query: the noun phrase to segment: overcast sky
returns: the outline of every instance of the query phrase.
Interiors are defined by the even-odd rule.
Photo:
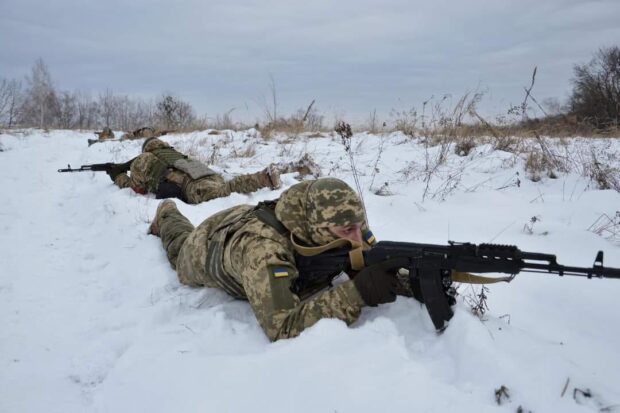
[[[540,101],[553,96],[564,100],[569,94],[573,64],[587,62],[599,47],[620,44],[620,0],[451,0],[313,1],[273,0],[262,1],[240,0],[218,1],[203,0],[0,0],[0,78],[23,78],[39,56],[47,63],[57,88],[64,90],[86,90],[95,94],[108,88],[116,93],[151,98],[169,90],[193,104],[199,114],[213,116],[234,108],[233,117],[248,120],[262,117],[262,97],[269,94],[270,75],[275,80],[280,112],[289,114],[316,98],[316,107],[330,120],[338,116],[362,122],[374,108],[383,120],[391,111],[421,106],[426,99],[450,94],[455,102],[464,92],[478,89],[487,92],[482,105],[485,113],[500,113],[523,100],[523,87],[529,85],[533,66],[539,66],[533,94]]]

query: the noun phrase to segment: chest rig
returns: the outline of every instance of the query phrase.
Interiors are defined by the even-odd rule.
[[[170,147],[171,148],[160,148],[150,151],[158,160],[153,167],[150,174],[150,178],[148,184],[150,192],[155,192],[161,181],[164,180],[170,169],[178,170],[186,174],[193,180],[197,180],[209,176],[218,174],[202,163],[192,159]]]

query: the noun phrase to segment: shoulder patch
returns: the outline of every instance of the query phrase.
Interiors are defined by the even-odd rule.
[[[369,230],[364,234],[364,238],[367,244],[371,245],[371,246],[375,244],[376,243],[376,239],[373,233]]]
[[[270,267],[270,271],[273,276],[273,277],[277,278],[288,277],[290,274],[290,269],[284,266],[272,266],[274,267]]]

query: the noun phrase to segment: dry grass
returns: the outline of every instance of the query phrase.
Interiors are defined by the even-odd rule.
[[[260,128],[261,135],[266,139],[271,139],[275,135],[279,133],[284,134],[290,136],[297,136],[306,131],[305,127],[303,122],[294,119],[290,120],[281,119],[276,122],[271,122]]]

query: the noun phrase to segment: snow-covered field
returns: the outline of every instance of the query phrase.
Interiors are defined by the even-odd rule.
[[[511,284],[489,285],[487,312],[482,320],[471,314],[464,298],[481,290],[464,285],[450,326],[438,336],[424,308],[414,300],[400,297],[394,304],[365,309],[360,320],[350,327],[337,320],[323,320],[294,339],[270,343],[258,325],[248,304],[213,289],[190,289],[179,284],[158,239],[145,233],[159,201],[116,188],[105,173],[57,174],[57,168],[110,161],[124,161],[139,154],[141,141],[110,142],[86,146],[93,133],[29,131],[26,135],[0,135],[0,388],[0,412],[453,412],[565,412],[620,411],[620,281],[521,273]],[[526,177],[523,158],[482,145],[463,158],[451,152],[427,185],[423,178],[426,155],[434,157],[437,147],[426,152],[422,143],[399,134],[377,136],[357,134],[352,142],[371,227],[379,239],[445,244],[448,240],[515,244],[524,250],[557,254],[560,264],[590,267],[597,251],[604,250],[606,266],[620,267],[620,242],[587,230],[605,215],[613,219],[620,207],[620,193],[598,190],[592,182],[574,173],[534,183]],[[257,140],[255,130],[217,135],[201,132],[163,137],[179,149],[209,162],[227,176],[256,171],[273,161],[293,161],[307,151],[321,166],[324,174],[339,177],[354,185],[349,158],[338,138],[328,136]],[[296,182],[292,174],[286,174],[282,191],[261,190],[249,196],[237,194],[192,207],[177,201],[180,209],[196,224],[217,211],[233,205],[271,199]],[[620,166],[619,141],[573,140],[563,150],[572,154],[592,146]],[[497,404],[494,390],[506,386],[510,399]]]

